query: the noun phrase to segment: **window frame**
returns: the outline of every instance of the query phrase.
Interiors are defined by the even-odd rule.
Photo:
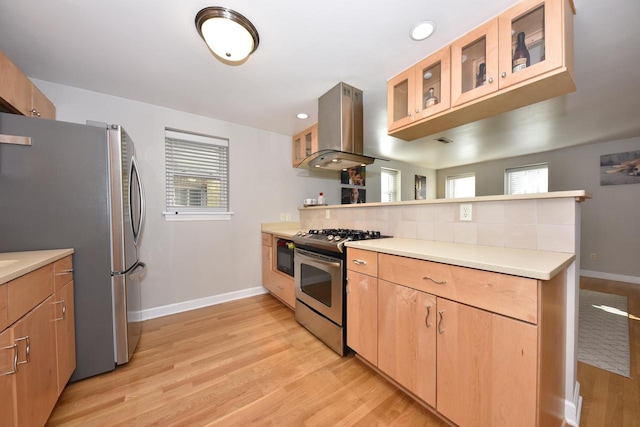
[[[539,163],[515,167],[510,168],[506,168],[504,174],[504,195],[529,194],[540,194],[544,193],[549,192],[548,180],[548,176],[549,166],[548,162]],[[529,171],[534,170],[540,170],[544,168],[547,172],[546,181],[547,186],[545,191],[540,192],[540,191],[534,192],[536,193],[526,191],[526,184],[524,193],[511,193],[511,186],[510,173],[519,172]]]
[[[165,128],[165,210],[163,214],[167,221],[231,220],[233,213],[230,209],[230,192],[229,187],[230,165],[230,139],[198,133],[171,128]],[[202,169],[189,165],[189,170],[184,170],[178,173],[175,169],[180,167],[179,161],[172,157],[171,153],[188,148],[197,152],[199,146],[204,148],[207,144],[217,147],[212,151],[205,148],[200,152],[210,162],[204,163]],[[180,206],[175,204],[179,191],[188,200],[192,198],[197,201],[197,195],[194,191],[208,197],[207,186],[211,185],[215,187],[217,183],[221,188],[219,197],[223,206]],[[182,184],[175,185],[176,177],[180,177]],[[222,170],[218,173],[211,171],[219,168]],[[175,143],[182,142],[183,146]],[[223,164],[221,168],[218,163]]]
[[[401,202],[401,171],[396,169],[381,167],[381,173],[380,197],[381,203],[386,203]],[[387,171],[392,171],[395,176],[394,181],[395,187],[395,191],[385,194],[390,194],[395,195],[395,200],[391,200],[387,201],[383,199],[383,187],[382,182],[385,175],[390,173]]]
[[[459,174],[448,176],[446,177],[445,182],[445,198],[448,199],[465,198],[469,198],[476,197],[476,187],[475,176],[476,178],[475,172],[471,172],[467,173]],[[456,190],[452,188],[452,183],[459,179],[472,178],[470,177],[474,178],[474,182],[473,195],[469,196],[462,196],[456,197],[450,193]]]

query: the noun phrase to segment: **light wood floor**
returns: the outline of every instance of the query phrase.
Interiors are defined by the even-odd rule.
[[[631,362],[630,369],[631,379],[579,362],[577,376],[581,386],[581,393],[583,400],[581,419],[581,427],[615,427],[622,426],[635,427],[640,426],[640,285],[582,277],[580,288],[627,296],[628,300],[629,324]]]
[[[283,426],[387,426],[442,426],[446,425],[352,356],[341,358],[297,324],[292,311],[270,296],[264,295],[144,322],[138,348],[131,362],[113,372],[70,384],[66,387],[47,425],[118,426],[174,425],[195,426],[207,425],[226,426],[262,425]]]
[[[178,425],[192,426],[209,425],[229,426],[254,425],[290,426],[441,426],[445,424],[383,379],[353,356],[341,358],[295,322],[292,312],[270,296],[264,295],[144,322],[140,343],[132,361],[113,372],[70,384],[66,387],[47,425],[117,426]],[[637,318],[630,321],[631,380],[579,362],[578,374],[583,400],[581,427],[640,426],[640,286],[583,277],[582,288],[626,295],[629,303],[629,313]]]

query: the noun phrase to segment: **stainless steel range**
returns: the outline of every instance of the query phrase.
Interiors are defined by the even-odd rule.
[[[346,276],[346,257],[344,243],[349,241],[385,238],[379,231],[370,231],[343,229],[324,229],[298,233],[292,239],[296,246],[294,258],[295,295],[295,313],[297,321],[319,338],[332,349],[342,356],[346,354],[346,329],[347,325],[345,300]]]

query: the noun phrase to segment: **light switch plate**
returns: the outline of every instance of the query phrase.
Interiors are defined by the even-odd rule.
[[[460,221],[472,221],[472,204],[460,204]]]

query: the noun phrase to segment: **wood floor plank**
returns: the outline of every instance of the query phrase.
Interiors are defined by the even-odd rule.
[[[117,426],[274,425],[307,425],[311,426],[346,425],[393,425],[394,420],[401,419],[404,426],[411,419],[424,426],[441,426],[446,425],[351,355],[342,359],[296,322],[293,313],[273,297],[263,295],[144,322],[140,342],[132,361],[112,372],[67,385],[47,425]]]
[[[49,426],[225,426],[248,425],[297,426],[416,426],[438,427],[447,425],[353,356],[341,358],[296,322],[292,311],[269,295],[262,295],[144,322],[140,342],[131,362],[109,373],[70,384],[65,389],[48,422]],[[630,320],[631,380],[578,362],[578,373],[583,399],[581,427],[639,426],[640,413],[640,286],[583,277],[580,285],[586,289],[627,295],[629,303],[629,313],[638,320]]]

